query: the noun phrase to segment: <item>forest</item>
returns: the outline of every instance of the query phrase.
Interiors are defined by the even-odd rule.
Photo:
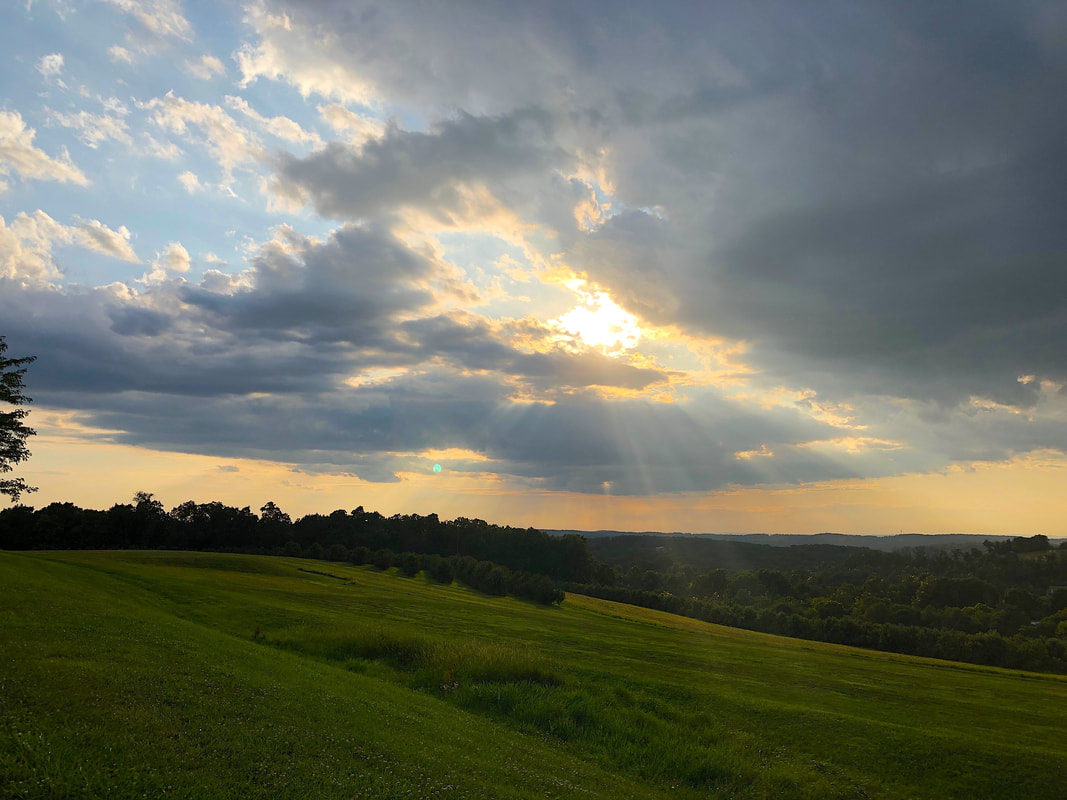
[[[721,624],[776,634],[894,652],[1021,669],[1067,672],[1067,546],[1053,547],[1046,536],[1038,535],[984,543],[983,548],[951,551],[917,548],[896,552],[827,545],[778,547],[673,536],[622,536],[590,541],[592,554],[610,565],[617,578],[614,586],[567,583],[566,590],[652,608]]]
[[[919,548],[895,552],[823,544],[782,547],[680,536],[629,535],[588,540],[577,534],[554,536],[533,528],[502,527],[477,519],[440,520],[437,515],[384,515],[361,507],[304,516],[294,521],[272,501],[255,513],[249,508],[187,501],[168,511],[148,492],[139,492],[131,502],[102,510],[82,509],[70,503],[54,503],[38,510],[22,504],[0,511],[0,549],[165,549],[267,554],[373,566],[446,584],[455,580],[490,595],[510,595],[546,604],[559,603],[570,592],[652,608],[720,624],[786,636],[1010,668],[1067,673],[1067,546],[1056,547],[1044,536],[1023,537],[952,552]]]

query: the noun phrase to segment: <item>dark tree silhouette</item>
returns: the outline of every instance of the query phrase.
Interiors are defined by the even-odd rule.
[[[13,465],[25,461],[31,455],[25,443],[28,437],[35,434],[34,430],[22,423],[29,411],[19,407],[32,402],[24,393],[24,385],[22,377],[25,372],[25,366],[33,362],[36,356],[11,359],[3,357],[8,348],[4,337],[0,335],[0,474],[8,473],[13,469]],[[0,478],[0,494],[11,496],[12,503],[18,501],[21,494],[36,491],[36,487],[28,486],[22,478]],[[8,406],[13,406],[13,410],[7,410]]]

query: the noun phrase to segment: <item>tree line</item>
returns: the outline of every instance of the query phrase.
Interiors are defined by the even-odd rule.
[[[53,503],[38,510],[22,505],[0,510],[0,549],[17,550],[56,549],[163,549],[236,552],[294,556],[373,565],[384,569],[395,567],[410,575],[422,571],[442,582],[460,581],[487,594],[510,594],[544,603],[561,602],[563,597],[555,582],[597,580],[597,566],[580,535],[554,537],[532,528],[523,529],[493,525],[479,519],[440,520],[436,514],[384,516],[361,506],[351,511],[337,510],[327,515],[311,514],[294,521],[272,501],[264,505],[257,516],[249,507],[237,508],[219,502],[199,503],[187,500],[169,511],[150,493],[138,492],[131,504],[116,504],[106,510],[83,509],[71,503]]]

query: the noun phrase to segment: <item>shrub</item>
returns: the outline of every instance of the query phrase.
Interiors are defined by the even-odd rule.
[[[421,561],[418,555],[408,552],[401,554],[398,560],[398,565],[402,573],[409,577],[413,577],[421,570]]]
[[[451,584],[455,576],[454,566],[452,560],[447,558],[432,557],[428,564],[427,571],[430,576],[436,581],[443,584]]]
[[[385,570],[394,565],[395,555],[391,550],[381,549],[374,552],[370,558],[370,563],[375,567],[381,570]]]

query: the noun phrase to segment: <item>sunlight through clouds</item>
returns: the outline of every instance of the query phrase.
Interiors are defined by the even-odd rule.
[[[582,283],[574,282],[570,286],[578,296],[579,304],[569,311],[549,323],[562,334],[561,340],[572,346],[582,345],[600,349],[608,355],[620,355],[635,348],[642,339],[642,331],[636,318],[617,305],[606,292],[585,290]]]

